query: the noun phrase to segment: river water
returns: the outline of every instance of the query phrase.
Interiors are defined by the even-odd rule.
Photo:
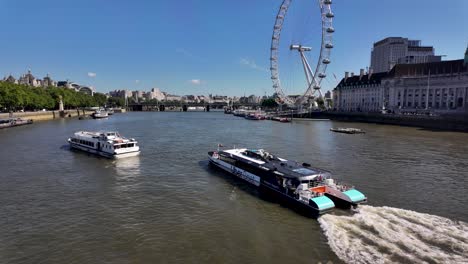
[[[50,121],[0,131],[0,263],[320,263],[371,263],[400,262],[459,263],[468,261],[468,134],[431,131],[405,127],[323,121],[295,121],[289,124],[267,121],[250,121],[221,113],[170,113],[135,112],[115,115],[106,120],[81,120],[73,119]],[[208,166],[207,153],[218,145],[263,148],[282,157],[309,163],[332,171],[335,177],[351,183],[368,196],[369,203],[353,213],[342,212],[326,215],[317,220],[305,217],[262,196],[252,187]],[[118,160],[108,160],[69,150],[66,139],[77,130],[116,130],[125,136],[137,138],[141,146],[141,156]],[[368,133],[361,135],[332,134],[329,129],[337,126],[350,126],[364,129]]]

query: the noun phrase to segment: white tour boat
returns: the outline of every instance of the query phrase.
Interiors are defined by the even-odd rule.
[[[98,132],[81,131],[74,133],[74,135],[68,139],[71,148],[77,149],[109,158],[116,158],[134,156],[138,155],[140,152],[139,147],[136,140],[132,138],[129,139],[121,136],[118,132],[113,132],[109,131],[103,132]]]
[[[95,119],[107,118],[109,115],[107,111],[101,110],[96,110],[91,116]]]

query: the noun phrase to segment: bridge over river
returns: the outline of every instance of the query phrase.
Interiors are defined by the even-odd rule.
[[[181,111],[189,111],[191,107],[196,107],[203,110],[208,112],[212,109],[224,109],[225,107],[229,107],[233,109],[236,109],[240,107],[251,107],[253,108],[261,106],[257,103],[237,103],[229,104],[226,102],[202,103],[173,102],[168,102],[146,103],[132,103],[128,105],[128,110],[133,111],[168,111],[168,110],[172,111],[176,110]]]

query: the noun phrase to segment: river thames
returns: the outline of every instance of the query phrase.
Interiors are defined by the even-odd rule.
[[[468,134],[422,130],[417,128],[325,121],[296,121],[289,123],[266,121],[251,121],[221,113],[130,112],[101,120],[66,119],[42,122],[0,131],[0,263],[320,263],[361,262],[365,263],[396,262],[459,263],[468,259]],[[332,172],[335,178],[345,180],[367,195],[369,202],[355,213],[339,212],[323,216],[319,220],[308,218],[262,196],[251,186],[209,166],[207,152],[216,148],[218,143],[231,147],[263,148],[281,157],[309,163]],[[115,130],[128,137],[137,138],[141,148],[141,156],[117,160],[110,160],[70,150],[67,144],[68,137],[78,130]],[[350,126],[367,130],[365,135],[332,134],[328,129],[339,126]]]

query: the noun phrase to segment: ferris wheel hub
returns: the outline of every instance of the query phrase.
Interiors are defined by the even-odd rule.
[[[290,46],[290,50],[306,51],[310,51],[313,49],[310,47],[306,47],[301,45],[293,44],[291,45]]]

